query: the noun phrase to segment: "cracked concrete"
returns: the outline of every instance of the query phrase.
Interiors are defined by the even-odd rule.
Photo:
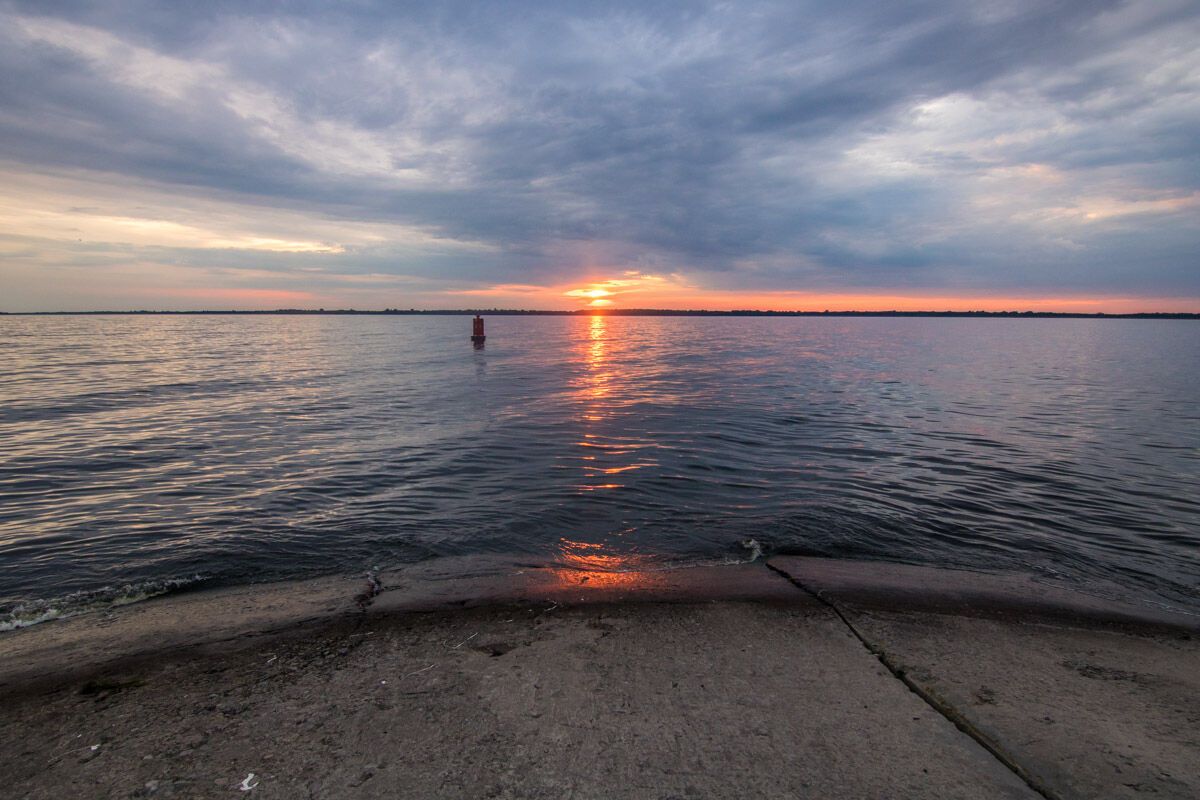
[[[892,668],[936,704],[956,716],[1002,758],[1016,765],[1046,796],[1068,798],[1200,797],[1200,643],[1192,620],[1182,616],[1104,603],[1018,578],[893,565],[867,565],[851,570],[842,562],[782,557],[771,560],[772,566],[835,607]],[[894,601],[906,591],[921,594],[921,611]],[[998,602],[1018,580],[1026,588],[1016,603]]]
[[[363,604],[363,576],[189,594],[0,636],[0,772],[12,797],[243,797],[240,787],[253,772],[251,797],[831,797],[1038,797],[1028,784],[906,686],[857,640],[836,612],[760,564],[628,576],[612,581],[543,571],[428,583],[419,572],[380,575]],[[838,611],[906,674],[962,715],[1059,797],[1196,796],[1195,644],[1180,628],[1155,628],[1151,634],[971,614],[872,608],[848,595]],[[823,573],[818,559],[775,563],[814,579]],[[1081,720],[1107,720],[1080,736]],[[1030,717],[1036,706],[1053,722]]]

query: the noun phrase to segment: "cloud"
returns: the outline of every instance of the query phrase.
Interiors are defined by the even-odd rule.
[[[1200,10],[1188,2],[1014,2],[1001,3],[770,3],[361,4],[334,12],[321,4],[7,3],[0,8],[0,152],[8,188],[0,199],[0,239],[21,256],[0,263],[0,269],[87,268],[100,284],[116,263],[162,264],[164,302],[189,280],[230,281],[238,271],[273,274],[279,291],[303,291],[306,279],[323,299],[356,298],[355,275],[394,275],[408,289],[373,304],[433,303],[498,286],[585,287],[625,274],[674,275],[697,291],[816,292],[1200,295],[1200,55]],[[5,303],[41,305],[53,292],[22,271],[26,296]]]

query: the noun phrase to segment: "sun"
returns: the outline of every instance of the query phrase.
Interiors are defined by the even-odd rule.
[[[613,291],[594,284],[589,287],[573,289],[565,293],[566,296],[588,301],[587,305],[594,308],[598,308],[612,305],[614,301],[610,298],[614,295]]]
[[[564,292],[564,296],[581,302],[586,306],[596,309],[613,306],[627,300],[635,293],[661,286],[667,282],[663,277],[627,270],[618,277],[597,281],[593,281]]]

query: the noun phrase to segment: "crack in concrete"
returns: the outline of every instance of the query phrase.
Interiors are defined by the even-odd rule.
[[[833,611],[851,633],[891,674],[931,708],[982,747],[1035,792],[1048,800],[1061,800],[1060,796],[1025,769],[997,743],[980,730],[947,701],[909,677],[905,669],[894,662],[883,649],[871,642],[833,601],[789,574],[767,562],[767,567]]]

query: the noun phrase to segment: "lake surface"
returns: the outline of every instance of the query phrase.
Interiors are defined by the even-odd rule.
[[[468,317],[254,316],[0,317],[0,624],[198,581],[242,582],[399,565],[444,556],[484,556],[597,571],[651,568],[747,558],[747,538],[774,552],[1037,572],[1054,581],[1200,611],[1200,324],[1188,321],[1011,319],[490,317],[486,348],[472,348]]]

